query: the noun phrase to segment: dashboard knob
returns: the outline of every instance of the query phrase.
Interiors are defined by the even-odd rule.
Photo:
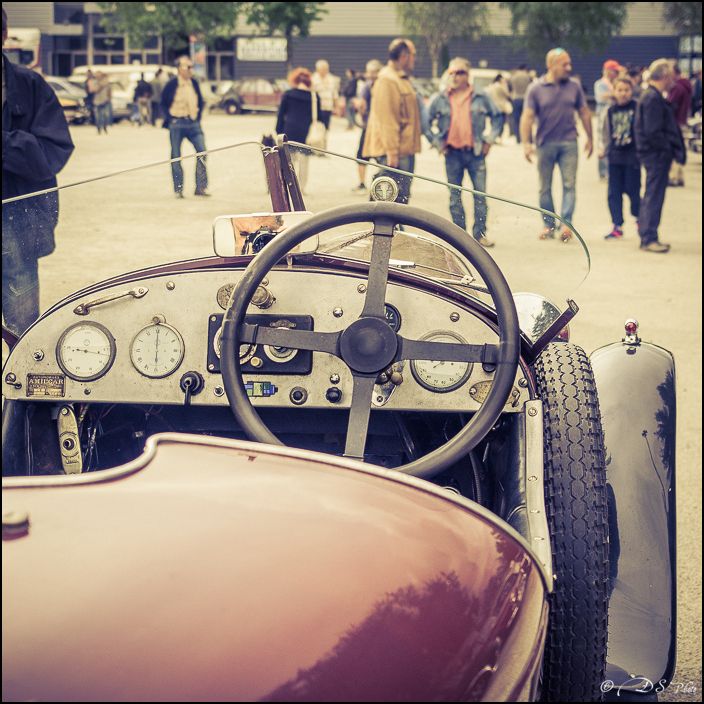
[[[342,397],[342,393],[340,389],[335,387],[330,387],[326,392],[326,399],[331,403],[338,403]]]

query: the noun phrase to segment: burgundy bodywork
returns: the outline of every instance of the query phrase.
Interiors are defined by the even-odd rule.
[[[149,439],[145,455],[127,466],[91,475],[5,479],[4,508],[29,512],[29,532],[3,543],[3,700],[95,701],[100,700],[430,701],[434,700],[523,701],[534,698],[542,655],[547,612],[544,576],[516,533],[485,509],[421,480],[356,462],[297,450],[195,436],[161,435]]]

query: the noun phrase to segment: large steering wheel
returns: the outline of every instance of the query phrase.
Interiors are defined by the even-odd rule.
[[[277,236],[254,257],[232,293],[231,304],[224,316],[221,335],[221,367],[223,382],[231,409],[250,440],[282,445],[262,421],[247,396],[239,364],[240,343],[253,343],[324,352],[337,356],[350,368],[354,381],[344,456],[363,459],[370,414],[373,388],[380,373],[399,360],[433,360],[493,364],[496,369],[488,396],[467,425],[447,443],[425,456],[400,467],[399,471],[428,479],[458,461],[477,445],[498,420],[514,384],[519,357],[520,337],[516,310],[509,287],[497,265],[478,243],[462,229],[446,220],[417,208],[396,203],[378,202],[337,207],[312,217]],[[396,225],[410,225],[437,236],[454,247],[472,263],[491,293],[497,310],[499,333],[499,345],[478,345],[408,340],[394,332],[385,320],[385,298],[392,240]],[[273,267],[294,247],[322,231],[344,225],[371,221],[373,225],[373,244],[364,307],[358,319],[340,332],[320,332],[261,327],[245,323],[245,314],[257,287]]]

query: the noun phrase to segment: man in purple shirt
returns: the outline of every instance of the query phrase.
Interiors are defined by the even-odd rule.
[[[585,150],[589,159],[593,151],[591,113],[579,83],[570,79],[572,69],[570,57],[564,49],[558,48],[549,51],[546,58],[547,72],[543,77],[530,85],[526,94],[520,125],[520,132],[526,158],[530,164],[535,149],[530,139],[534,118],[538,120],[536,137],[538,165],[540,184],[540,208],[554,213],[551,189],[554,166],[558,164],[561,172],[563,187],[561,214],[563,220],[571,223],[576,199],[576,174],[578,157],[577,134],[574,112],[578,113],[587,135]],[[555,239],[555,219],[543,212],[544,226],[540,239]],[[560,239],[566,243],[572,236],[572,231],[563,225],[559,232]]]

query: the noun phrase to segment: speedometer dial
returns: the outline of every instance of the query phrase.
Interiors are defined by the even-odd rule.
[[[175,328],[163,323],[155,323],[144,328],[138,332],[133,341],[130,350],[130,355],[133,366],[143,375],[152,378],[163,378],[174,372],[179,366],[183,358],[185,350],[183,340],[179,332]]]
[[[464,362],[413,360],[410,365],[413,376],[419,384],[432,391],[442,393],[452,391],[462,386],[467,380],[471,374],[473,364]],[[426,341],[468,344],[463,338],[455,333],[447,331],[435,331],[421,338],[422,341]]]
[[[63,333],[57,345],[56,353],[59,366],[69,377],[79,381],[91,381],[99,378],[105,374],[113,364],[116,353],[116,345],[115,340],[107,328],[97,322],[82,322],[72,326]]]

